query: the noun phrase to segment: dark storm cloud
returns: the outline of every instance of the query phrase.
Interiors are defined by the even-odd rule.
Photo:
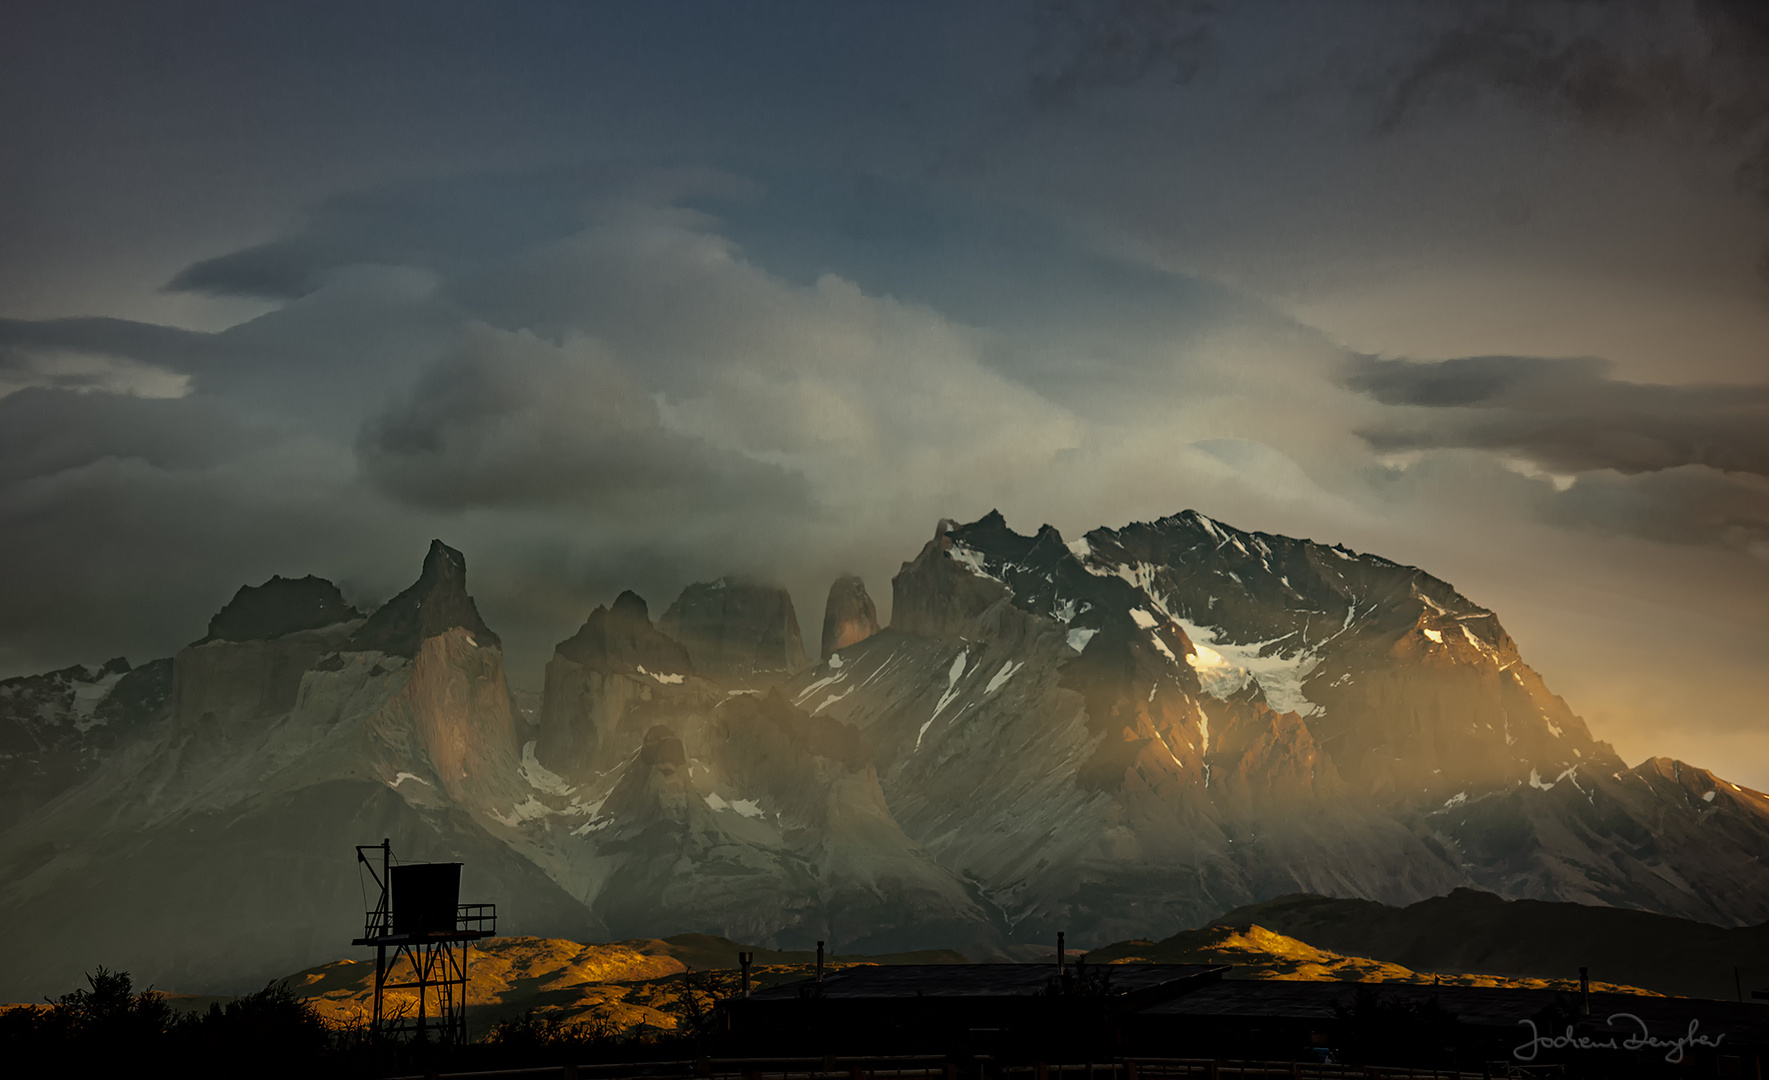
[[[368,423],[356,447],[365,475],[384,491],[408,503],[433,508],[584,505],[621,513],[642,505],[670,513],[720,513],[742,508],[756,512],[804,512],[810,504],[804,478],[664,428],[655,401],[595,344],[577,339],[559,347],[526,333],[505,333],[481,326],[470,331],[467,347],[421,374],[409,394]]]
[[[635,170],[585,166],[438,178],[383,186],[371,191],[335,196],[324,201],[290,234],[255,246],[200,261],[182,270],[167,285],[168,290],[277,299],[295,299],[319,290],[331,273],[344,267],[369,264],[422,267],[446,274],[490,262],[581,228],[582,204],[594,193],[604,193],[631,176]]]
[[[1531,471],[1514,458],[1507,462],[1483,451],[1440,449],[1369,468],[1364,475],[1370,491],[1390,504],[1424,508],[1476,536],[1484,535],[1498,521],[1530,520],[1577,534],[1645,539],[1656,543],[1730,550],[1769,561],[1769,479],[1752,473],[1727,473],[1704,466],[1687,465],[1629,475],[1606,469],[1556,476]]]
[[[110,393],[30,388],[0,398],[0,487],[84,467],[106,459],[131,459],[164,470],[192,470],[210,467],[239,455],[242,451],[274,441],[275,437],[268,429],[251,430],[214,401],[198,398],[152,399]]]
[[[1207,0],[1045,0],[1036,7],[1036,55],[1032,87],[1035,101],[1047,105],[1068,104],[1077,94],[1106,87],[1131,85],[1155,79],[1188,84],[1215,54],[1214,22],[1219,13],[1216,4]]]
[[[1757,0],[1673,0],[1628,4],[1591,0],[1563,0],[1525,5],[1467,0],[1453,8],[1459,16],[1418,55],[1394,69],[1377,127],[1385,132],[1418,118],[1435,103],[1477,86],[1489,88],[1570,116],[1583,123],[1631,132],[1655,126],[1680,138],[1698,137],[1730,156],[1738,186],[1769,206],[1769,19],[1769,6]],[[1758,270],[1769,281],[1769,249],[1766,245]]]
[[[1588,122],[1628,128],[1652,122],[1700,123],[1708,136],[1720,139],[1750,138],[1752,148],[1760,148],[1769,114],[1769,84],[1762,79],[1762,65],[1769,60],[1769,9],[1754,0],[1676,0],[1623,5],[1599,0],[1560,0],[1523,6],[1489,0],[1466,0],[1446,8],[1455,18],[1421,53],[1396,69],[1382,125],[1391,127],[1421,110],[1434,99],[1472,85],[1486,86],[1554,107]]]
[[[1396,20],[1390,4],[1378,2],[1338,4],[1330,27],[1331,47],[1387,39],[1385,46],[1356,60],[1315,58],[1306,70],[1291,71],[1295,86],[1329,82],[1354,86],[1372,96],[1374,129],[1387,133],[1413,121],[1424,122],[1434,106],[1457,103],[1475,89],[1489,89],[1597,125],[1625,130],[1658,124],[1740,150],[1739,178],[1769,200],[1769,57],[1769,7],[1756,0],[1540,0],[1526,5],[1504,0],[1450,0]],[[1255,20],[1285,18],[1287,5],[1227,5],[1179,0],[1110,0],[1104,3],[1046,0],[1037,7],[1033,98],[1046,103],[1065,103],[1083,92],[1116,86],[1190,83],[1223,48],[1220,39],[1246,30],[1236,17],[1253,11]]]
[[[1342,383],[1384,404],[1430,410],[1360,432],[1375,449],[1386,451],[1439,448],[1471,448],[1513,453],[1549,472],[1576,473],[1605,468],[1629,475],[1690,465],[1769,476],[1769,385],[1651,385],[1609,378],[1609,365],[1600,360],[1487,356],[1426,362],[1355,357]]]
[[[1540,515],[1549,522],[1673,543],[1715,544],[1748,551],[1760,558],[1769,559],[1769,482],[1755,475],[1726,474],[1697,466],[1685,466],[1631,476],[1602,471],[1583,475],[1563,491],[1541,494]]]
[[[1431,362],[1353,358],[1342,383],[1404,413],[1360,434],[1377,451],[1477,450],[1522,462],[1560,481],[1489,472],[1490,479],[1447,478],[1452,488],[1497,484],[1513,490],[1528,515],[1556,525],[1675,543],[1717,544],[1769,558],[1769,386],[1653,385],[1613,380],[1607,363],[1589,358],[1551,359],[1492,355]],[[1428,469],[1411,479],[1413,484],[1437,483]]]
[[[23,369],[32,356],[50,352],[73,352],[132,359],[184,373],[195,372],[218,358],[214,334],[116,318],[89,317],[40,320],[0,319],[0,362]]]

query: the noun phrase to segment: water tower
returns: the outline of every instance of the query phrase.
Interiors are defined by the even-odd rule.
[[[365,914],[365,933],[352,944],[377,948],[373,1003],[373,1031],[377,1037],[415,1037],[422,1040],[434,1034],[439,1041],[459,1045],[466,1043],[466,994],[469,943],[495,934],[495,904],[459,904],[460,863],[395,863],[388,838],[381,845],[357,846],[357,859],[379,886],[378,903]],[[387,990],[415,990],[416,1012],[405,1002],[389,1016],[384,998]],[[379,868],[367,853],[379,852]]]

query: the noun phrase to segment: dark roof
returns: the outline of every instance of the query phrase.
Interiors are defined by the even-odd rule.
[[[1351,1008],[1361,987],[1371,989],[1385,999],[1422,1003],[1433,1000],[1460,1021],[1477,1026],[1514,1027],[1522,1020],[1532,1018],[1559,1001],[1577,1002],[1578,993],[1541,989],[1440,986],[1417,984],[1231,980],[1202,985],[1187,994],[1152,1005],[1141,1012],[1145,1017],[1248,1017],[1332,1020],[1338,1008]],[[1731,1033],[1733,1039],[1769,1040],[1769,1008],[1757,1005],[1700,999],[1594,992],[1590,996],[1591,1018],[1600,1024],[1616,1012],[1634,1014],[1656,1031],[1686,1029],[1691,1019],[1700,1019],[1703,1030]]]
[[[878,999],[931,997],[995,998],[1045,995],[1057,973],[1054,965],[994,964],[943,964],[939,965],[860,965],[826,973],[819,996],[825,999]],[[1130,994],[1217,976],[1225,967],[1218,965],[1184,964],[1127,964],[1085,968],[1088,981],[1104,972],[1106,993],[1115,995]],[[751,1000],[797,1000],[811,979],[758,990]],[[1082,969],[1070,967],[1072,976]]]

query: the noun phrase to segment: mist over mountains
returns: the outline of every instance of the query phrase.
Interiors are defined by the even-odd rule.
[[[124,660],[0,682],[0,914],[31,931],[12,950],[0,996],[32,1000],[102,962],[164,987],[238,989],[335,957],[360,927],[351,846],[391,837],[401,858],[464,860],[463,899],[498,903],[505,932],[597,940],[701,932],[787,949],[822,938],[846,953],[953,947],[975,958],[1012,956],[1064,929],[1077,945],[1170,934],[1239,907],[1299,891],[1403,905],[1459,889],[1630,908],[1733,926],[1769,921],[1769,799],[1690,764],[1656,757],[1630,768],[1526,664],[1497,617],[1424,571],[1336,546],[1239,530],[1189,511],[1066,540],[1048,525],[1027,536],[993,513],[967,525],[946,521],[892,580],[891,625],[881,628],[865,583],[848,575],[832,584],[813,658],[786,590],[738,576],[687,585],[654,619],[648,600],[625,591],[556,646],[537,708],[525,713],[506,682],[501,641],[471,600],[465,557],[437,540],[412,587],[366,615],[314,576],[244,587],[176,657],[132,667]]]

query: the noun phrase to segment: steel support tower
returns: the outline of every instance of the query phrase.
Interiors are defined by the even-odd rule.
[[[377,905],[365,913],[365,933],[351,944],[376,948],[376,966],[372,1011],[372,1030],[375,1038],[434,1038],[445,1044],[462,1045],[467,1041],[466,1011],[468,952],[471,942],[496,935],[495,904],[458,904],[459,864],[395,864],[389,838],[378,845],[360,845],[356,848],[358,864],[366,868],[378,887]],[[409,1000],[390,1010],[385,993],[390,990],[416,991],[415,1010]],[[379,867],[368,854],[379,852]]]

